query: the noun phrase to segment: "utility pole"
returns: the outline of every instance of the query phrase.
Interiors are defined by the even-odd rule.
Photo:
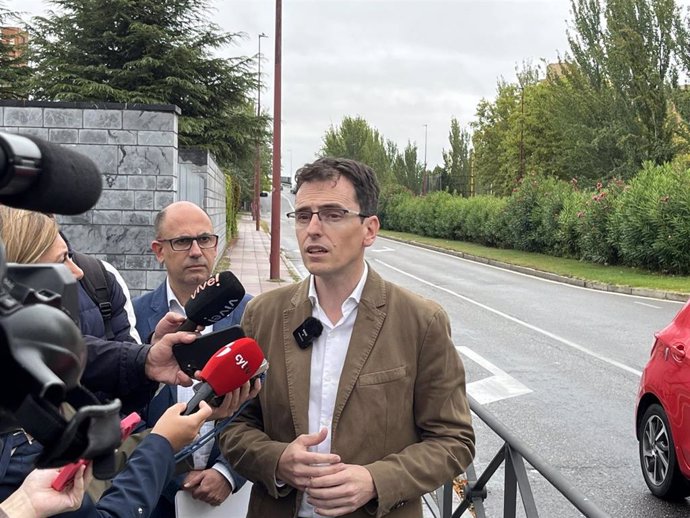
[[[280,280],[280,212],[281,204],[280,181],[281,157],[281,114],[282,110],[281,103],[281,78],[282,56],[282,0],[276,0],[275,39],[274,97],[273,140],[272,188],[271,213],[270,280]]]
[[[427,136],[428,124],[424,124],[425,129],[424,150],[424,169],[423,174],[422,195],[424,195],[427,193],[427,184],[428,180],[427,173]]]
[[[256,231],[260,231],[260,200],[261,178],[261,154],[260,135],[257,135],[256,142],[255,170],[254,173],[254,214],[253,214],[256,226]],[[258,74],[257,109],[257,118],[260,118],[261,114],[261,38],[267,38],[267,35],[262,32],[258,36]]]

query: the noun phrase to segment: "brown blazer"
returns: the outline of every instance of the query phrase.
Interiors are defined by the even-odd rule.
[[[422,514],[420,496],[444,484],[466,469],[474,456],[474,435],[465,388],[465,371],[451,339],[448,317],[439,305],[385,281],[369,268],[337,394],[331,431],[332,452],[339,454],[344,463],[363,465],[371,472],[379,498],[347,516],[357,517],[382,516],[388,513],[395,518],[420,518]],[[253,482],[248,518],[286,518],[296,516],[302,494],[290,486],[276,487],[274,477],[279,457],[290,442],[299,435],[308,433],[308,409],[311,348],[299,349],[292,333],[312,312],[308,280],[261,294],[248,303],[243,316],[242,325],[247,335],[255,338],[262,347],[270,364],[265,384],[259,396],[221,436],[221,451],[238,472]]]

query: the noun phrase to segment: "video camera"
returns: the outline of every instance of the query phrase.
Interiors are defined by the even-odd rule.
[[[82,458],[94,460],[94,473],[105,478],[114,462],[113,454],[120,441],[120,401],[116,400],[104,404],[79,384],[88,354],[78,324],[79,309],[77,281],[64,265],[33,264],[29,265],[7,264],[4,245],[0,240],[0,369],[4,370],[0,376],[0,431],[4,432],[21,427],[41,443],[43,450],[36,462],[36,467],[58,467]],[[101,175],[94,163],[85,156],[34,137],[0,132],[0,203],[17,208],[62,214],[79,214],[91,208],[98,201],[102,187]],[[61,410],[62,403],[69,403],[76,412],[70,417]]]

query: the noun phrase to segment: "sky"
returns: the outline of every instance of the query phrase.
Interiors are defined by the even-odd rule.
[[[442,164],[442,150],[447,149],[451,118],[455,117],[463,128],[475,119],[477,105],[482,98],[495,99],[497,80],[515,81],[515,70],[525,63],[554,62],[568,51],[566,30],[570,19],[570,0],[282,0],[282,175],[287,176],[304,164],[312,161],[322,146],[324,133],[331,127],[339,126],[343,118],[361,116],[385,138],[394,141],[401,150],[410,141],[417,144],[419,162],[424,164],[425,150],[428,169]],[[235,45],[221,50],[223,56],[255,56],[258,52],[260,32],[268,35],[261,40],[262,109],[273,115],[276,0],[211,0],[210,18],[225,31],[242,34]],[[31,14],[41,14],[52,5],[40,0],[3,0],[6,8]]]

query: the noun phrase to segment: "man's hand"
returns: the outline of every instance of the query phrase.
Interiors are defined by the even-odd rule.
[[[252,398],[256,397],[261,389],[261,382],[258,378],[251,387],[250,382],[246,382],[239,388],[225,395],[220,406],[213,408],[213,412],[209,420],[218,420],[226,418],[234,414],[240,407],[243,403]],[[199,375],[200,371],[197,371],[195,377]]]
[[[173,312],[168,312],[158,323],[155,328],[153,335],[152,335],[150,343],[154,344],[160,340],[164,335],[176,332],[180,325],[186,320],[184,316]],[[146,339],[146,337],[142,337],[142,339]]]
[[[232,489],[230,482],[218,471],[214,469],[207,469],[205,470],[197,470],[189,472],[185,478],[182,486],[182,490],[190,492],[193,498],[203,501],[213,506],[217,506],[221,504],[230,496]]]
[[[189,386],[192,384],[192,379],[181,370],[172,352],[172,345],[179,343],[183,343],[188,344],[194,341],[197,337],[195,333],[181,332],[177,332],[170,334],[166,334],[150,348],[146,358],[145,369],[145,374],[149,379],[167,384]]]
[[[187,416],[181,415],[186,407],[186,403],[177,403],[168,408],[158,420],[152,429],[151,433],[160,435],[166,438],[175,452],[179,451],[182,447],[192,442],[198,434],[204,422],[208,419],[211,414],[211,407],[204,401],[202,401],[197,411]]]
[[[372,499],[378,497],[370,472],[362,466],[346,464],[344,469],[334,474],[314,477],[310,480],[306,489],[308,503],[314,506],[317,514],[324,516],[339,516],[348,514],[363,506]]]
[[[328,433],[328,428],[323,428],[317,433],[300,435],[285,449],[279,459],[276,474],[276,478],[302,491],[307,487],[311,478],[334,474],[344,469],[345,465],[340,462],[340,456],[333,454],[315,453],[308,451],[309,447],[317,445],[324,441]]]

